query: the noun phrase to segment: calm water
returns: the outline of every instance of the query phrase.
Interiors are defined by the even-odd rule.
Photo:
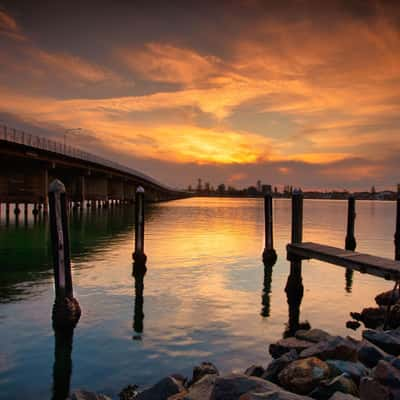
[[[133,243],[133,215],[131,209],[122,207],[106,211],[84,211],[83,215],[71,216],[71,238],[74,286],[83,314],[74,334],[72,350],[64,345],[55,349],[55,339],[51,324],[51,311],[54,295],[51,267],[48,253],[49,231],[44,221],[6,225],[3,208],[0,221],[0,398],[5,399],[49,399],[70,381],[71,388],[86,388],[103,392],[115,398],[122,387],[130,383],[147,385],[172,372],[190,374],[193,365],[204,360],[213,361],[223,371],[242,370],[253,363],[266,364],[269,359],[267,345],[282,336],[288,317],[287,305],[284,290],[289,268],[284,249],[290,235],[290,200],[274,200],[275,214],[275,246],[279,256],[271,277],[265,277],[260,255],[263,249],[263,204],[261,199],[225,199],[195,198],[154,205],[147,212],[146,237],[147,273],[144,279],[143,322],[137,306],[135,326],[135,297],[131,258]],[[349,313],[371,305],[377,292],[391,288],[392,283],[355,272],[351,286],[346,289],[345,269],[314,261],[303,262],[303,280],[305,291],[301,309],[301,319],[336,334],[360,336],[345,328]],[[395,208],[394,202],[365,202],[357,202],[356,234],[358,250],[392,258]],[[346,217],[346,202],[306,200],[304,206],[304,239],[343,247]],[[143,333],[135,332],[134,328],[143,323]],[[72,359],[72,374],[67,373]]]

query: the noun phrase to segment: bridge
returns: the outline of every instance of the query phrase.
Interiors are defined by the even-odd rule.
[[[5,203],[8,214],[10,202],[16,204],[15,211],[19,212],[19,204],[24,204],[26,210],[28,204],[34,204],[34,210],[42,209],[47,213],[48,205],[47,194],[49,181],[58,178],[65,184],[70,205],[81,208],[86,206],[99,207],[107,207],[116,203],[122,203],[133,202],[137,185],[144,187],[147,200],[154,202],[176,199],[186,197],[187,193],[168,186],[139,171],[84,151],[75,147],[42,137],[30,134],[23,131],[3,126],[0,130],[0,204]]]

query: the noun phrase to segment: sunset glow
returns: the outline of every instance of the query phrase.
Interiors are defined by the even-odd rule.
[[[7,2],[0,9],[0,123],[60,139],[66,129],[79,126],[83,130],[68,138],[69,143],[142,170],[167,183],[183,187],[202,177],[216,184],[228,181],[230,176],[242,174],[237,186],[254,184],[258,179],[278,185],[294,182],[305,187],[331,187],[368,188],[372,184],[385,188],[397,182],[395,171],[399,166],[400,136],[399,132],[400,54],[399,7],[372,1],[356,3],[329,2],[308,7],[302,1],[278,5],[252,1],[229,5],[194,5],[186,9],[118,6],[110,10],[94,9],[87,4],[80,9],[81,18],[78,22],[69,17],[72,6],[64,5],[50,12],[41,4],[22,16],[17,2]],[[163,19],[168,16],[180,22],[168,27]],[[105,32],[102,28],[107,25],[113,32]]]

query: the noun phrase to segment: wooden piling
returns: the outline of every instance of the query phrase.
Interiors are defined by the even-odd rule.
[[[347,228],[347,232],[345,240],[345,249],[348,250],[354,251],[356,249],[355,228],[355,220],[356,216],[355,207],[355,200],[354,196],[350,196],[348,199],[348,205]]]
[[[294,190],[292,197],[292,226],[291,243],[302,243],[303,225],[303,193],[299,190]]]
[[[265,248],[263,254],[263,261],[265,265],[271,267],[275,264],[277,259],[277,255],[273,243],[273,201],[271,193],[266,193],[264,197],[264,205],[265,227]]]
[[[136,191],[135,204],[135,250],[133,254],[133,258],[136,264],[145,264],[147,258],[144,252],[144,191],[143,187],[139,186]]]
[[[395,259],[396,261],[400,261],[400,185],[398,185],[397,197],[397,201],[396,223],[395,242]]]
[[[291,255],[288,258],[290,262],[290,272],[285,289],[287,296],[287,300],[289,307],[289,312],[288,331],[293,334],[300,326],[300,307],[304,292],[304,289],[302,281],[302,263],[301,258]],[[294,190],[292,197],[292,222],[291,243],[301,243],[303,234],[303,193],[299,190]]]
[[[18,217],[21,211],[19,207],[19,204],[17,203],[15,203],[14,214]]]
[[[74,328],[80,317],[81,312],[78,301],[73,296],[73,292],[68,231],[68,219],[66,193],[64,184],[60,180],[55,180],[50,184],[49,191],[50,221],[50,225],[53,259],[56,298],[53,310],[53,325],[55,329],[64,328]]]

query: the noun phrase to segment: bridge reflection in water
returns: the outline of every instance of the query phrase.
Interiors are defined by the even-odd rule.
[[[23,385],[36,398],[62,398],[69,389],[85,387],[117,397],[118,391],[128,384],[147,385],[170,373],[172,364],[177,373],[188,374],[195,363],[208,359],[215,362],[224,371],[266,361],[268,344],[280,337],[288,321],[300,324],[300,314],[318,327],[343,335],[349,334],[344,325],[349,312],[373,303],[375,294],[393,285],[366,275],[356,277],[352,293],[344,292],[343,269],[328,268],[316,262],[304,262],[302,271],[305,289],[303,301],[289,305],[284,290],[289,273],[289,264],[284,256],[290,225],[288,208],[289,202],[282,200],[276,202],[276,249],[280,257],[272,269],[264,269],[260,256],[263,245],[263,222],[262,203],[255,199],[206,199],[202,198],[156,204],[147,209],[146,252],[149,258],[146,276],[135,280],[132,276],[132,256],[134,237],[132,205],[107,208],[72,209],[70,215],[72,261],[74,284],[83,312],[82,317],[73,335],[66,337],[54,336],[51,327],[51,308],[54,294],[52,271],[47,245],[50,238],[45,217],[39,214],[35,223],[31,212],[27,224],[10,222],[7,226],[3,207],[0,223],[0,329],[5,332],[0,357],[0,378],[5,397],[12,399],[22,395]],[[346,203],[316,201],[304,204],[314,209],[305,231],[309,239],[324,237],[332,244],[343,243],[343,230],[338,215],[345,215]],[[377,224],[382,240],[374,240],[369,229],[360,230],[360,241],[382,255],[392,253],[392,229],[385,229],[389,224]],[[376,204],[378,218],[392,220],[393,206],[388,203]],[[369,215],[370,203],[363,203],[359,212]]]

